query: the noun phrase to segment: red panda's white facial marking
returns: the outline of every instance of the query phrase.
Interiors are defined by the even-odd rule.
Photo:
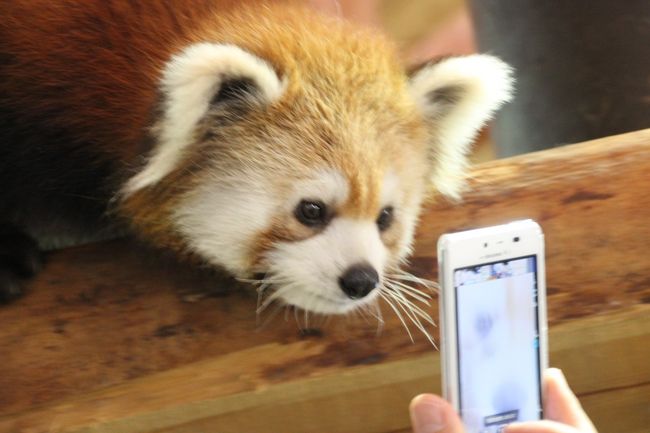
[[[193,251],[213,263],[224,267],[239,277],[249,277],[254,273],[265,273],[267,281],[273,282],[274,299],[315,312],[339,314],[367,305],[375,301],[380,287],[385,272],[396,267],[409,251],[412,239],[411,235],[419,207],[419,195],[412,204],[406,201],[397,175],[392,170],[386,173],[377,191],[379,207],[363,216],[356,214],[346,217],[345,210],[350,201],[350,181],[337,169],[318,168],[307,178],[295,180],[266,178],[258,173],[242,172],[234,178],[215,176],[193,191],[180,203],[175,214],[175,225]],[[296,209],[304,200],[322,203],[332,215],[321,227],[305,224],[296,215]],[[364,267],[375,273],[377,281],[365,292],[362,286],[370,283],[352,275],[352,284],[343,282],[353,268]],[[382,210],[392,208],[389,222],[383,229],[378,223]]]
[[[350,194],[352,181],[346,178],[336,170],[318,170],[320,178],[296,182],[284,214],[276,218],[278,224],[262,236],[267,239],[260,244],[267,246],[259,254],[256,271],[266,274],[265,282],[272,284],[275,291],[268,299],[281,301],[310,311],[331,314],[341,314],[373,303],[382,289],[383,277],[388,271],[395,269],[408,253],[412,239],[411,233],[418,213],[420,196],[417,190],[414,204],[406,201],[397,176],[392,170],[384,174],[379,190],[371,192],[377,195],[378,206],[373,210],[367,210],[346,215],[347,208],[354,199]],[[322,226],[312,227],[309,223],[305,224],[290,211],[291,205],[306,200],[322,203],[331,216]],[[384,209],[390,209],[389,218],[380,226]]]
[[[374,221],[363,221],[340,217],[333,219],[326,229],[314,236],[298,242],[277,243],[267,254],[268,278],[278,288],[272,296],[289,304],[314,312],[333,314],[345,313],[373,301],[378,296],[374,290],[357,300],[348,295],[341,286],[340,280],[350,268],[363,264],[368,265],[378,273],[380,279],[388,259],[388,252],[381,240],[380,234]]]
[[[304,200],[318,201],[331,210],[337,209],[347,200],[348,186],[341,174],[334,170],[316,169],[310,178],[295,181],[291,178],[274,179],[263,171],[251,170],[240,170],[237,175],[214,176],[187,195],[177,208],[174,215],[175,226],[187,241],[189,248],[212,263],[222,266],[237,276],[247,276],[252,272],[267,272],[266,268],[254,268],[253,251],[271,247],[268,242],[276,242],[281,239],[292,242],[311,237],[326,227],[306,227],[295,218],[296,207]],[[259,233],[268,233],[271,227],[273,233],[267,242]]]
[[[187,243],[190,250],[212,264],[223,267],[239,277],[247,276],[250,272],[249,251],[257,233],[266,229],[277,208],[277,193],[262,179],[252,178],[248,179],[223,177],[209,180],[190,193],[178,206],[173,216],[175,226]]]
[[[314,171],[309,178],[297,181],[291,186],[292,190],[288,198],[285,210],[290,212],[296,209],[302,201],[320,202],[330,211],[339,208],[348,199],[349,193],[349,189],[348,182],[340,172],[336,170],[323,168],[319,168]]]

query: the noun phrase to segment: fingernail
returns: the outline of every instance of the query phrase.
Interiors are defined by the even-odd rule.
[[[432,399],[427,396],[421,396],[417,398],[417,403],[413,405],[412,414],[412,420],[415,433],[435,433],[444,429],[446,424],[444,408],[434,399]]]

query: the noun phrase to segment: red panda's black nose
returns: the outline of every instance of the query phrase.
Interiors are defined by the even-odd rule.
[[[352,299],[361,299],[370,293],[379,283],[379,276],[375,269],[369,264],[365,263],[361,263],[352,266],[346,270],[344,274],[339,279],[339,284],[342,290]]]

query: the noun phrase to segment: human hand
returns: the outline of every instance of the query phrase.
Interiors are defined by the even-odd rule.
[[[415,27],[421,29],[416,34],[421,33],[419,37],[409,40],[401,46],[401,55],[405,65],[409,68],[421,66],[425,63],[442,56],[471,54],[476,52],[474,30],[469,9],[463,2],[444,2],[438,8],[440,13],[448,17],[432,24],[427,28],[419,28],[424,24],[416,24]],[[364,26],[385,31],[388,35],[396,36],[396,28],[387,26],[382,17],[381,11],[383,2],[379,0],[308,0],[308,4],[314,9],[323,13],[340,17]],[[418,6],[412,6],[408,8],[417,11]],[[425,14],[430,7],[421,8]],[[407,13],[413,14],[413,11]]]
[[[544,380],[546,395],[544,406],[546,420],[514,423],[507,426],[504,433],[597,433],[595,428],[581,406],[578,400],[569,387],[560,369],[550,368],[545,373]],[[414,433],[463,433],[464,429],[458,415],[450,404],[440,397],[430,394],[424,394],[416,397],[412,400],[410,407],[411,419]]]

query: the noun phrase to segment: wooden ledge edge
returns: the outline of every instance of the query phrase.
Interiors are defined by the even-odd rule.
[[[138,379],[126,384],[101,390],[51,405],[0,418],[0,432],[110,433],[171,432],[177,426],[222,425],[225,419],[238,419],[237,423],[258,423],[271,431],[276,427],[286,432],[311,431],[304,426],[272,425],[275,420],[257,419],[255,413],[266,410],[275,413],[277,407],[292,407],[297,411],[318,402],[319,410],[325,413],[332,407],[343,403],[360,411],[377,409],[356,399],[360,393],[372,394],[378,392],[403,402],[386,408],[386,414],[404,421],[408,399],[421,392],[440,392],[439,354],[433,352],[393,362],[326,372],[321,375],[284,383],[272,384],[247,391],[215,398],[205,397],[212,389],[218,396],[228,384],[207,382],[205,376],[196,372],[217,371],[232,365],[233,359],[208,360]],[[647,365],[650,354],[650,305],[639,305],[618,312],[580,319],[552,327],[549,333],[551,365],[563,368],[576,394],[591,393],[650,382],[650,370]],[[277,354],[277,348],[262,346],[231,355],[247,357],[253,356],[262,361],[269,350]],[[594,371],[599,373],[598,384],[593,381]],[[589,371],[584,371],[587,360],[590,366]]]

